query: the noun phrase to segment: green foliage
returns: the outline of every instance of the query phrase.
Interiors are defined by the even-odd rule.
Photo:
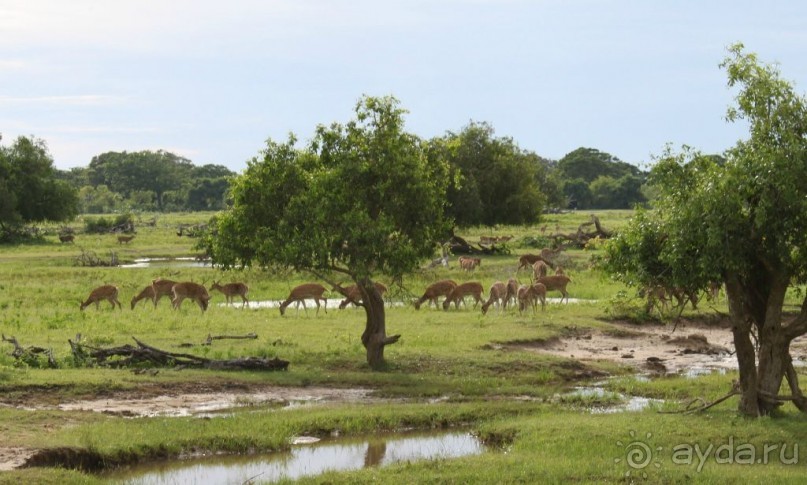
[[[415,269],[422,259],[431,256],[435,242],[442,238],[448,227],[442,216],[448,167],[439,163],[428,163],[418,139],[403,130],[403,112],[394,98],[364,97],[356,105],[356,119],[344,125],[319,126],[310,145],[302,150],[294,147],[296,139],[292,136],[284,143],[268,142],[261,159],[253,159],[244,174],[236,178],[232,187],[233,207],[219,218],[218,236],[209,240],[209,249],[215,260],[225,266],[258,264],[265,267],[274,264],[302,269],[342,270],[358,278],[364,278],[376,273],[399,275]]]
[[[507,224],[524,224],[537,222],[547,199],[541,188],[553,185],[549,190],[555,197],[559,191],[552,189],[556,181],[548,175],[547,162],[534,154],[520,149],[511,138],[495,138],[493,129],[489,124],[472,122],[457,134],[449,132],[444,137],[432,139],[428,144],[428,154],[432,163],[446,162],[451,166],[452,177],[447,194],[447,214],[460,226]]]
[[[53,161],[48,152],[44,141],[20,136],[10,147],[0,146],[0,239],[9,239],[14,237],[22,225],[33,222],[56,221],[64,221],[72,218],[78,213],[78,200],[76,192],[65,182],[57,179],[53,167]]]
[[[120,214],[114,217],[98,217],[94,218],[88,217],[84,219],[85,225],[84,231],[87,233],[101,234],[110,232],[113,228],[124,225],[129,223],[133,223],[133,218],[131,214]]]

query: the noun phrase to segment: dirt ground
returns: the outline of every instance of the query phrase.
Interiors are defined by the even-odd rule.
[[[510,343],[505,346],[524,348],[533,351],[582,361],[606,360],[635,367],[640,373],[654,375],[680,374],[691,377],[704,374],[738,369],[734,351],[733,338],[727,321],[716,320],[704,321],[692,320],[671,324],[648,323],[640,325],[615,321],[603,330],[579,329],[569,328],[566,336],[541,341]],[[790,348],[795,365],[807,365],[807,336],[795,340]]]

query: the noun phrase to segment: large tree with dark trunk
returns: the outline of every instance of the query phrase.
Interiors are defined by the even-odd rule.
[[[625,280],[642,285],[661,285],[696,290],[705,288],[712,280],[724,282],[739,368],[740,412],[750,416],[767,415],[784,402],[791,401],[802,411],[807,411],[807,402],[800,389],[789,351],[792,340],[807,332],[807,296],[802,292],[789,290],[807,280],[807,100],[794,92],[792,85],[781,78],[777,67],[762,64],[738,44],[729,48],[729,54],[722,64],[728,75],[728,86],[738,88],[736,103],[728,112],[729,121],[744,120],[749,126],[749,136],[727,151],[724,164],[688,149],[676,154],[668,150],[653,169],[651,179],[661,193],[655,212],[639,212],[634,220],[609,246],[607,267]],[[801,298],[797,311],[785,312],[787,298]],[[779,395],[784,379],[791,389],[788,396]]]
[[[444,238],[451,226],[443,219],[448,170],[445,163],[428,163],[420,139],[404,131],[404,112],[395,98],[363,97],[356,105],[356,118],[344,125],[319,126],[310,144],[298,150],[293,134],[284,144],[269,140],[261,156],[250,161],[247,170],[234,180],[231,187],[233,206],[218,219],[218,232],[204,243],[215,261],[226,266],[275,265],[310,271],[332,284],[346,276],[359,286],[366,315],[366,324],[362,339],[370,366],[377,369],[384,365],[384,347],[397,341],[400,335],[386,336],[384,301],[371,280],[380,275],[398,277],[417,268],[422,260],[432,255],[436,242]]]

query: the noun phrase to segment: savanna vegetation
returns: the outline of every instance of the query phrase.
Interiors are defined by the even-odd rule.
[[[489,125],[472,123],[460,133],[425,142],[403,130],[403,112],[393,98],[361,98],[353,121],[319,127],[313,140],[299,148],[293,136],[283,143],[271,141],[243,174],[227,178],[229,202],[225,211],[146,214],[134,237],[65,228],[69,210],[54,216],[16,215],[16,223],[46,220],[33,242],[5,244],[0,255],[0,403],[1,456],[7,464],[22,455],[31,466],[0,472],[0,483],[100,483],[108,480],[96,471],[143,461],[218,453],[246,454],[289,450],[292,436],[356,435],[399,430],[464,427],[491,446],[483,455],[326,474],[303,481],[409,483],[664,482],[803,481],[798,446],[807,436],[803,397],[798,385],[805,307],[801,235],[804,210],[804,100],[772,69],[734,45],[723,65],[740,91],[730,118],[747,118],[751,136],[719,158],[691,152],[663,154],[642,192],[642,174],[595,150],[574,151],[552,172],[510,140],[495,138]],[[521,284],[534,281],[531,268],[518,269],[520,256],[539,253],[552,269],[567,275],[570,303],[550,299],[544,310],[515,305],[482,313],[474,304],[416,308],[411,304],[435,280],[478,281],[484,289],[515,276]],[[692,376],[662,370],[673,354],[632,363],[632,343],[656,331],[670,339],[683,328],[732,333],[740,369]],[[598,237],[556,253],[543,253],[560,234],[580,233],[592,220],[590,211],[546,214],[539,210],[573,190],[579,207],[584,206],[586,183],[615,199],[655,193],[653,210],[598,211],[596,221],[616,236],[610,243]],[[216,392],[235,394],[241,399],[225,416],[147,416],[128,411],[100,412],[110,400]],[[298,284],[325,284],[334,299],[344,297],[343,285],[355,283],[364,304],[315,313],[311,308],[276,310]],[[496,252],[479,256],[478,264],[462,267],[452,255],[447,266],[430,264],[453,227],[454,235],[471,242],[503,237]],[[112,185],[133,175],[123,168],[189,164],[166,153],[100,156],[96,164]],[[287,409],[275,401],[254,397],[278,388],[356,392],[362,397]],[[201,284],[196,306],[134,300],[157,278]],[[227,362],[244,358],[284,359],[287,371],[229,370],[175,364],[186,357]],[[136,341],[165,352],[175,360],[91,359],[93,350],[123,347]],[[574,342],[584,350],[609,336],[621,342],[586,359],[547,350]],[[495,219],[496,190],[513,190],[528,210]],[[231,305],[213,285],[240,281],[249,289],[249,306]],[[130,198],[146,191],[157,209],[166,209],[172,186],[139,187],[129,178]],[[123,304],[92,305],[91,290],[101,287]],[[648,406],[629,412],[619,407],[628,395],[652,400]],[[178,236],[177,227],[207,225],[200,239]],[[725,298],[704,299],[714,281],[724,283]],[[502,169],[488,180],[481,159]],[[51,181],[49,157],[39,148],[45,175]],[[592,386],[601,392],[572,393],[577,386]],[[674,307],[650,306],[649,294]],[[558,176],[587,173],[561,185]],[[68,224],[88,227],[85,214]],[[474,216],[458,223],[466,204]],[[545,190],[532,190],[537,180],[546,182]],[[168,163],[148,163],[154,154]],[[560,295],[546,283],[549,298]],[[7,161],[19,152],[4,152]]]

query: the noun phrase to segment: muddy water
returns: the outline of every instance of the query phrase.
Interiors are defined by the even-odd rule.
[[[483,453],[484,447],[471,433],[452,431],[435,431],[424,433],[401,433],[377,436],[367,439],[341,439],[300,446],[292,446],[291,451],[249,456],[221,456],[188,460],[181,460],[141,465],[105,474],[101,477],[129,484],[235,484],[248,483],[252,479],[263,482],[314,476],[329,471],[344,471],[392,464],[397,462],[452,458]]]

